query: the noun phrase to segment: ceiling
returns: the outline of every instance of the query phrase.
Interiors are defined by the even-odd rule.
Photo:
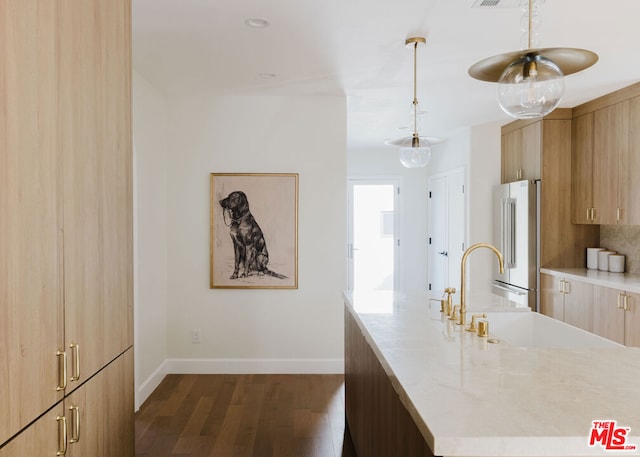
[[[413,53],[403,45],[409,36],[425,36],[428,44],[418,49],[418,100],[426,113],[424,135],[446,138],[462,128],[498,120],[510,120],[497,105],[494,84],[473,80],[467,73],[469,66],[486,57],[519,49],[521,40],[519,0],[502,0],[498,7],[474,6],[477,0],[133,0],[133,64],[136,71],[167,96],[224,94],[255,95],[347,95],[348,144],[351,148],[383,146],[385,140],[406,136],[413,89]],[[546,0],[542,6],[541,47],[583,47],[599,54],[600,60],[593,67],[566,78],[566,90],[560,107],[571,107],[640,80],[640,61],[638,57],[640,0]],[[261,30],[244,25],[246,18],[268,18],[270,26]]]

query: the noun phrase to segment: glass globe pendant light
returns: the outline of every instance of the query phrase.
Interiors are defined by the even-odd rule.
[[[414,168],[425,167],[429,162],[431,155],[431,148],[429,142],[425,139],[419,136],[418,120],[419,116],[417,93],[417,48],[419,44],[426,44],[425,37],[412,37],[405,40],[405,45],[414,47],[414,71],[413,76],[414,78],[412,110],[412,137],[406,141],[400,146],[399,153],[400,162],[407,168]]]
[[[564,92],[564,76],[586,69],[598,61],[598,56],[591,51],[572,48],[534,48],[538,40],[540,21],[539,5],[542,0],[528,0],[528,7],[523,18],[527,28],[522,30],[527,34],[526,49],[499,55],[482,60],[470,67],[469,74],[476,79],[498,83],[497,91],[499,106],[509,115],[518,119],[527,119],[543,117],[555,109],[558,105]]]

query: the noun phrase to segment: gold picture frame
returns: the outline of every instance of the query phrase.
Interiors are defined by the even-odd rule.
[[[210,173],[210,288],[237,289],[298,289],[298,173]]]

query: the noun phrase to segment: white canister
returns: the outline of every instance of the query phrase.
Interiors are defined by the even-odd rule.
[[[598,269],[602,271],[608,271],[609,269],[609,264],[608,260],[609,256],[616,253],[617,252],[611,251],[599,251],[598,254]]]
[[[612,254],[608,256],[609,271],[617,273],[623,273],[625,268],[625,256],[620,254]]]
[[[599,248],[587,248],[587,268],[590,269],[598,269],[598,252],[607,250],[604,248],[597,247]]]

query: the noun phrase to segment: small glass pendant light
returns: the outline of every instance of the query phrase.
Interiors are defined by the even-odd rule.
[[[425,44],[426,40],[422,37],[413,37],[407,39],[405,43],[408,46],[413,46],[414,52],[414,93],[412,105],[413,131],[409,144],[402,145],[399,150],[399,158],[401,163],[408,168],[414,168],[425,167],[429,162],[431,155],[431,148],[429,142],[419,137],[419,125],[418,121],[419,115],[417,95],[417,48],[419,44]]]

